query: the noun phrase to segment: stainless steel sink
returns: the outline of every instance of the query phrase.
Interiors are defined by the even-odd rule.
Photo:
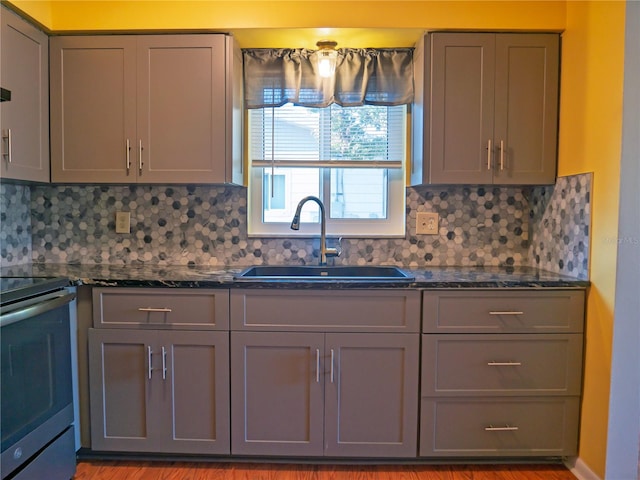
[[[256,281],[330,281],[393,282],[411,282],[415,278],[395,266],[329,266],[279,265],[277,266],[253,266],[236,275],[235,280]]]

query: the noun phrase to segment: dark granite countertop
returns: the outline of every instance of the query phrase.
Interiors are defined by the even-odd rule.
[[[0,277],[66,277],[76,285],[139,287],[188,287],[217,288],[221,287],[302,288],[342,289],[351,288],[586,288],[590,284],[588,280],[582,280],[528,267],[437,267],[416,269],[400,267],[416,279],[411,282],[376,282],[341,280],[317,282],[312,281],[272,281],[266,282],[236,281],[234,275],[242,271],[247,266],[229,267],[190,266],[55,264],[29,264],[0,268]]]

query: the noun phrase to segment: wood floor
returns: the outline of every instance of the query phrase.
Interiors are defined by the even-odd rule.
[[[74,480],[317,480],[521,480],[576,480],[572,473],[561,465],[418,465],[404,466],[302,465],[276,464],[226,463],[146,462],[99,461],[83,461],[78,464]]]

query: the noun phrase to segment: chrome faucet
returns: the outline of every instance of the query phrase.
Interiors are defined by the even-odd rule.
[[[341,255],[341,248],[327,248],[326,243],[326,221],[325,208],[322,202],[318,197],[312,196],[306,196],[298,203],[291,225],[291,230],[299,230],[300,226],[300,216],[303,205],[308,201],[315,201],[319,206],[321,214],[321,226],[320,249],[320,257],[319,266],[327,266],[327,257],[336,257]]]

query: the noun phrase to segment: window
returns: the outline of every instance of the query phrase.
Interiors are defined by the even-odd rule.
[[[319,207],[313,202],[308,202],[302,210],[300,231],[290,230],[290,224],[298,202],[307,195],[318,196],[325,204],[328,234],[350,236],[405,236],[405,197],[404,170],[406,146],[406,105],[342,107],[336,104],[322,108],[301,107],[288,103],[280,107],[263,107],[249,110],[249,154],[250,162],[248,231],[250,235],[316,236],[319,231]]]

